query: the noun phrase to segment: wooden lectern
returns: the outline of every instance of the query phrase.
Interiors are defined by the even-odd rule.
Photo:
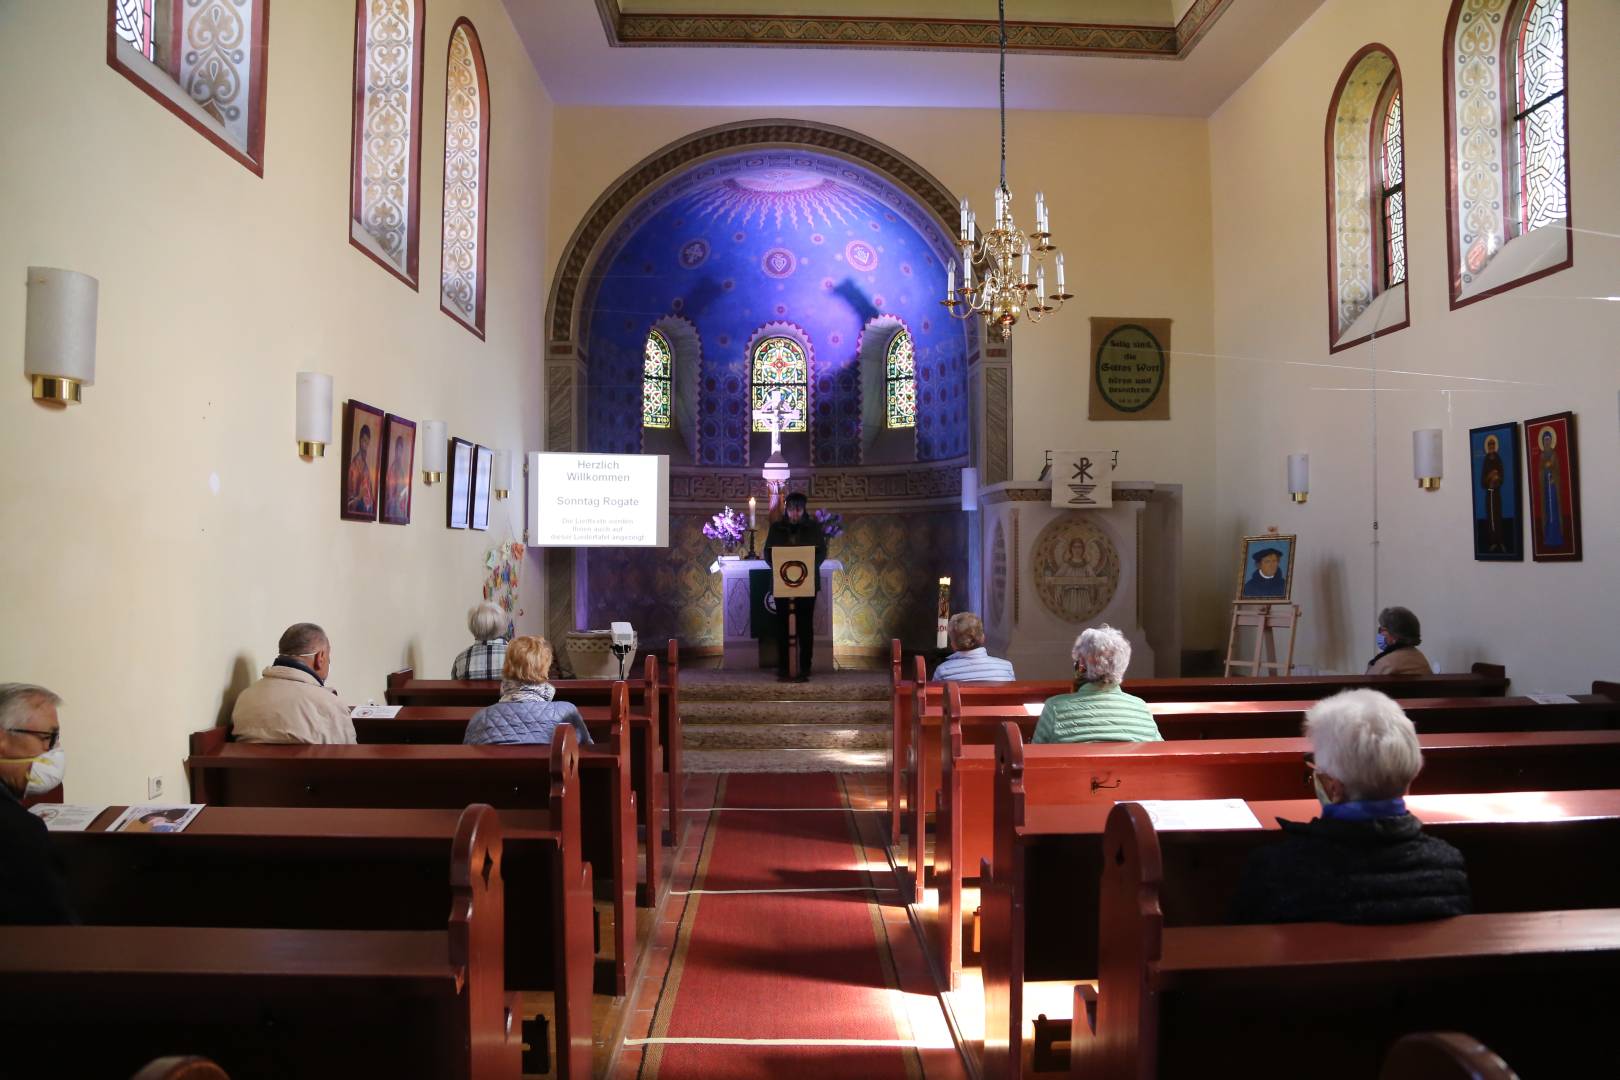
[[[798,669],[798,614],[797,597],[816,597],[817,570],[816,563],[816,550],[814,546],[772,547],[772,593],[777,604],[788,603],[788,635],[781,647],[787,649],[787,668],[790,677],[796,678],[800,673]]]

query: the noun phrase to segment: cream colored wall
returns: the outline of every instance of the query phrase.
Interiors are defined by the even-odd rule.
[[[322,622],[334,642],[333,683],[351,700],[381,699],[386,672],[407,663],[441,676],[465,640],[464,610],[479,597],[485,549],[521,531],[516,502],[497,503],[488,533],[445,529],[443,487],[417,487],[408,528],[338,520],[339,455],[304,463],[294,450],[294,372],[308,368],[333,374],[337,399],[355,398],[414,419],[444,418],[453,434],[512,449],[539,446],[541,317],[547,287],[545,189],[550,170],[552,106],[499,0],[428,5],[422,157],[420,292],[414,292],[352,248],[347,240],[354,23],[351,3],[275,3],[271,10],[265,178],[255,178],[105,64],[105,4],[82,2],[0,4],[0,102],[5,102],[6,164],[0,179],[0,329],[14,372],[0,403],[0,680],[34,680],[62,692],[69,800],[121,802],[146,797],[145,777],[164,776],[166,797],[183,798],[186,733],[210,725],[273,654],[279,631],[298,619]],[[465,13],[479,29],[491,79],[492,122],[487,341],[481,342],[438,309],[445,54],[451,23]],[[26,265],[68,266],[100,278],[98,378],[82,405],[59,412],[33,403],[21,371]],[[527,625],[539,625],[538,561],[529,561],[523,591]]]
[[[1213,648],[1225,628],[1214,583],[1218,562],[1212,551],[1215,479],[1211,305],[1212,291],[1206,124],[1197,120],[1053,113],[1012,113],[1008,133],[1009,180],[1018,213],[1028,222],[1037,186],[1045,191],[1075,299],[1049,321],[1014,332],[1014,476],[1033,480],[1048,448],[1119,448],[1121,479],[1145,479],[1186,485],[1185,632],[1187,646]],[[716,125],[781,116],[770,109],[639,109],[558,107],[548,266],[556,267],[568,241],[599,195],[646,156],[685,136]],[[986,216],[997,175],[997,117],[994,110],[793,109],[791,118],[849,128],[910,158]],[[1174,318],[1171,422],[1093,423],[1085,417],[1090,315]]]
[[[1620,304],[1579,298],[1620,294],[1620,187],[1614,178],[1620,135],[1611,112],[1620,84],[1611,45],[1620,35],[1620,6],[1609,0],[1569,0],[1569,87],[1575,267],[1454,312],[1448,309],[1441,43],[1448,4],[1435,0],[1331,0],[1211,118],[1210,129],[1214,242],[1219,486],[1217,539],[1233,552],[1242,533],[1272,524],[1300,535],[1301,561],[1295,596],[1306,612],[1299,657],[1327,670],[1359,670],[1371,655],[1376,610],[1402,603],[1421,615],[1426,650],[1439,668],[1456,670],[1481,659],[1506,663],[1516,689],[1574,691],[1620,672],[1615,590],[1620,584],[1616,341],[1620,339]],[[1383,340],[1328,356],[1322,129],[1333,85],[1353,53],[1374,40],[1390,47],[1403,74],[1411,326]],[[1564,410],[1578,414],[1585,558],[1577,563],[1533,563],[1512,564],[1473,561],[1467,429]],[[1411,430],[1443,428],[1447,477],[1436,494],[1419,491],[1412,477]],[[1312,492],[1305,507],[1288,502],[1284,461],[1290,452],[1310,452]],[[1372,527],[1375,479],[1379,542],[1375,593]]]

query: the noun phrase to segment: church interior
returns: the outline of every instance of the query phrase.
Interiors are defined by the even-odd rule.
[[[0,1027],[28,1067],[90,1077],[867,1078],[1620,1076],[1604,1020],[1620,1005],[1620,361],[1620,74],[1615,0],[0,0],[0,88],[9,157],[0,179],[0,338],[21,361],[0,404],[0,810],[0,894],[57,896],[51,919],[0,896]],[[1344,854],[1356,827],[1424,863],[1422,904],[1395,914]],[[299,697],[296,731],[257,738],[245,718],[276,692]],[[1082,717],[1123,725],[1127,708],[1149,734],[1063,734]],[[1305,885],[1277,868],[1308,842],[1327,845]],[[483,725],[545,715],[544,736],[479,735]]]

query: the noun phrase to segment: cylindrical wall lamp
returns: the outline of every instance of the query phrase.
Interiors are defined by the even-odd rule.
[[[24,373],[32,379],[32,396],[37,400],[63,405],[81,402],[83,386],[94,385],[97,311],[99,280],[72,270],[32,266],[27,269],[27,293],[24,359]]]
[[[937,616],[937,648],[942,649],[947,648],[948,640],[949,602],[950,594],[951,578],[947,576],[939,578],[939,590]]]
[[[507,498],[510,492],[512,473],[511,451],[503,449],[494,449],[492,453],[491,466],[491,486],[496,499],[503,500]]]
[[[443,480],[447,462],[447,423],[436,420],[426,420],[422,426],[422,444],[420,450],[424,483],[430,485]]]
[[[1443,476],[1442,429],[1420,429],[1413,431],[1414,476],[1418,481],[1420,488],[1426,491],[1438,490]]]
[[[330,375],[308,371],[296,373],[296,438],[299,456],[308,459],[324,456],[325,447],[331,440],[333,409],[333,380]]]
[[[1307,502],[1309,490],[1309,454],[1291,454],[1288,458],[1288,488],[1293,502],[1301,504]]]
[[[966,511],[976,511],[978,507],[978,471],[976,467],[964,467],[961,471],[961,510]]]

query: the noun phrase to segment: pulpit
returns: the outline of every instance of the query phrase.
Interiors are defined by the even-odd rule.
[[[1050,481],[1001,483],[981,490],[984,609],[981,613],[990,653],[1010,659],[1021,679],[1065,678],[1072,674],[1071,647],[1080,630],[1106,622],[1128,636],[1134,650],[1128,677],[1180,675],[1181,485],[1113,481],[1110,509],[1054,508]]]
[[[729,670],[751,670],[776,666],[774,639],[756,636],[753,621],[754,610],[752,576],[756,571],[768,577],[769,564],[763,560],[722,558],[709,568],[722,576],[723,668]],[[841,562],[828,559],[820,566],[813,631],[815,636],[814,673],[834,671],[832,574],[843,568]]]

